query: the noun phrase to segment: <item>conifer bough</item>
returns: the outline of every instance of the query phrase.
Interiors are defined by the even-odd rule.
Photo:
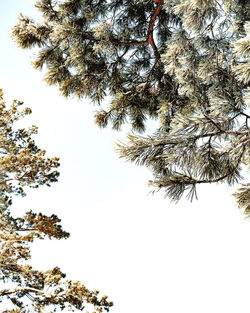
[[[66,279],[66,275],[57,267],[46,271],[35,270],[29,263],[31,257],[30,248],[33,240],[47,238],[66,239],[70,234],[63,230],[58,217],[54,214],[49,216],[31,211],[26,212],[23,216],[17,216],[13,214],[12,198],[17,195],[25,196],[25,187],[37,188],[42,185],[49,185],[57,180],[58,174],[59,158],[45,158],[45,151],[38,148],[31,136],[37,132],[37,128],[33,126],[29,129],[17,129],[17,120],[32,112],[28,108],[21,110],[22,102],[15,100],[10,107],[6,106],[1,88],[0,90],[0,217],[0,280],[1,284],[0,293],[0,310],[4,313],[22,313],[52,311],[61,310],[74,311],[78,309],[82,311],[92,307],[95,312],[109,311],[113,303],[107,300],[107,296],[99,297],[99,292],[89,290],[80,282],[73,282]]]
[[[158,188],[163,188],[171,199],[178,200],[186,190],[190,191],[189,196],[193,198],[197,184],[219,182],[235,183],[243,179],[242,166],[249,167],[249,152],[250,138],[248,105],[250,100],[250,72],[249,65],[250,43],[250,3],[246,0],[135,0],[128,1],[116,0],[106,1],[90,0],[41,0],[36,3],[36,7],[42,12],[43,20],[41,24],[21,15],[19,23],[13,28],[13,36],[21,48],[38,47],[39,52],[34,60],[34,68],[46,67],[45,79],[48,84],[57,85],[63,95],[86,96],[99,103],[109,94],[110,103],[96,114],[96,123],[103,128],[110,122],[114,129],[119,129],[124,122],[130,123],[134,130],[144,132],[148,118],[156,118],[159,122],[159,128],[154,135],[145,137],[130,135],[127,144],[120,144],[118,149],[121,155],[130,161],[152,168],[154,179],[151,183]],[[250,209],[250,197],[249,184],[245,184],[235,195],[240,206],[248,213]]]

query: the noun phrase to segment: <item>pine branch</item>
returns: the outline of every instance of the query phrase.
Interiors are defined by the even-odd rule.
[[[195,182],[199,184],[202,183],[215,183],[219,182],[223,180],[229,176],[232,176],[237,169],[240,164],[245,152],[247,144],[250,143],[250,139],[248,139],[242,143],[242,149],[238,159],[235,165],[231,171],[230,171],[226,174],[216,179],[210,180],[198,180]]]
[[[115,45],[122,46],[138,46],[151,45],[152,48],[154,52],[156,59],[158,60],[160,56],[159,55],[158,49],[155,43],[153,36],[153,32],[156,19],[163,7],[164,1],[165,0],[151,0],[156,3],[157,3],[157,6],[151,17],[149,22],[148,29],[147,39],[143,41],[122,42],[113,39],[111,42]]]

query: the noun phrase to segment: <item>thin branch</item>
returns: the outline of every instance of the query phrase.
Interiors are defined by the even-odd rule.
[[[92,73],[91,76],[98,77],[100,77],[106,74],[111,67],[119,61],[117,60],[115,61],[110,63],[105,70],[101,73],[100,74],[96,74]]]
[[[250,134],[250,130],[240,131],[233,131],[227,130],[229,131],[224,131],[224,133],[232,134],[239,135],[245,135]]]
[[[194,183],[213,183],[218,182],[228,177],[228,176],[233,174],[236,170],[240,163],[245,152],[246,146],[249,142],[250,144],[250,139],[245,140],[242,145],[242,150],[236,164],[232,170],[228,173],[216,179],[212,180],[203,180],[197,181]]]
[[[107,67],[102,73],[98,74],[91,73],[90,75],[96,77],[100,77],[106,74],[111,67],[117,63],[118,63],[119,59],[120,61],[128,51],[128,50],[127,48],[121,56],[118,55],[118,58],[114,61],[110,63]]]
[[[204,114],[205,118],[215,126],[216,126],[216,129],[217,127],[219,131],[223,132],[223,131],[220,126],[221,125],[219,125],[212,120],[211,118]]]
[[[0,292],[0,296],[4,296],[14,294],[20,292],[34,292],[39,294],[43,294],[46,295],[46,294],[52,297],[55,296],[55,295],[41,290],[29,287],[26,287],[22,288],[18,288],[14,290],[10,291],[4,291]]]
[[[19,232],[22,231],[39,231],[39,229],[35,228],[22,228],[14,230]]]
[[[245,135],[250,133],[250,130],[240,131],[226,130],[222,130],[222,129],[218,123],[216,123],[210,118],[206,115],[204,115],[212,124],[217,127],[219,131],[220,129],[220,132],[230,134],[241,135]],[[243,113],[238,113],[238,114],[229,120],[229,122],[236,118],[237,116],[242,115],[247,116],[245,117],[249,118],[248,115],[247,115]]]
[[[0,292],[0,297],[3,296],[19,293],[18,292],[30,293],[34,293],[46,296],[50,296],[52,298],[57,297],[61,298],[65,296],[70,296],[76,299],[81,302],[84,301],[82,297],[76,295],[71,293],[63,292],[56,294],[50,293],[47,291],[45,291],[37,289],[30,287],[25,287],[21,288],[18,288],[14,290],[10,291],[4,291]]]
[[[230,121],[241,115],[245,116],[247,119],[250,119],[250,116],[247,114],[243,112],[240,112],[238,113],[233,117],[228,121]]]

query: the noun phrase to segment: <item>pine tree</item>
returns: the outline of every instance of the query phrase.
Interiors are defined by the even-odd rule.
[[[29,129],[17,129],[17,121],[32,111],[27,108],[20,111],[20,107],[23,103],[15,100],[9,109],[3,100],[3,93],[0,89],[0,208],[0,295],[0,306],[5,308],[4,313],[10,312],[15,313],[43,312],[45,308],[55,311],[64,309],[71,310],[76,309],[83,310],[86,305],[94,308],[96,312],[108,311],[112,303],[107,301],[107,297],[98,298],[98,291],[91,291],[79,282],[73,282],[66,279],[66,275],[58,267],[45,271],[36,270],[29,264],[31,243],[35,240],[47,238],[66,239],[70,234],[63,230],[60,224],[60,219],[55,215],[48,216],[30,211],[19,217],[14,216],[12,201],[15,196],[25,196],[25,187],[37,188],[42,185],[49,185],[57,180],[59,174],[57,170],[59,163],[59,158],[45,158],[45,151],[38,148],[31,136],[37,132],[37,128],[33,126]]]
[[[162,188],[171,199],[178,200],[188,189],[190,198],[194,197],[197,184],[217,182],[226,182],[230,184],[242,181],[242,166],[249,166],[249,146],[250,142],[249,117],[247,106],[250,95],[249,84],[250,76],[249,67],[250,41],[250,3],[246,0],[109,0],[41,0],[35,4],[42,14],[42,22],[37,23],[30,18],[20,15],[19,22],[13,29],[13,36],[21,48],[38,47],[38,53],[33,62],[35,68],[47,68],[45,79],[49,85],[57,85],[64,96],[75,95],[79,97],[87,96],[100,104],[108,94],[110,103],[96,114],[96,123],[103,128],[110,122],[114,129],[119,129],[124,122],[131,123],[133,130],[144,132],[148,118],[156,118],[159,122],[159,127],[156,133],[149,137],[130,134],[128,143],[118,145],[121,156],[140,165],[151,167],[155,178],[151,183],[158,188]],[[245,184],[235,195],[239,204],[247,214],[250,210],[249,184]]]

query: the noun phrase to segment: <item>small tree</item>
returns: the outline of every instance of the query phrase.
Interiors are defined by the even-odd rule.
[[[39,52],[34,61],[34,68],[48,67],[44,78],[48,84],[58,85],[63,95],[89,96],[92,100],[99,102],[108,94],[111,98],[109,106],[96,114],[96,123],[103,128],[110,121],[114,129],[119,129],[125,121],[130,122],[134,130],[144,131],[147,118],[152,117],[159,120],[159,129],[153,136],[146,138],[130,135],[128,144],[119,145],[121,156],[152,168],[155,178],[152,184],[158,188],[164,188],[171,199],[178,200],[188,188],[192,199],[195,194],[195,186],[202,183],[225,182],[232,184],[241,180],[241,166],[249,164],[249,115],[246,110],[249,100],[249,63],[250,3],[246,0],[137,0],[129,1],[113,0],[109,1],[97,0],[41,0],[36,3],[36,7],[42,12],[43,22],[39,24],[21,14],[19,23],[13,29],[13,36],[21,48],[39,47]],[[237,192],[236,197],[245,210],[249,212],[249,185],[245,185]]]
[[[57,180],[58,174],[59,158],[45,158],[45,151],[38,148],[31,136],[37,132],[37,128],[33,126],[29,130],[17,129],[16,122],[22,117],[32,112],[27,108],[22,111],[18,109],[23,103],[15,100],[10,108],[6,107],[3,97],[2,89],[0,92],[0,207],[0,280],[4,289],[0,290],[0,302],[8,299],[10,303],[4,302],[6,310],[1,312],[17,312],[21,313],[30,312],[41,312],[45,307],[52,308],[52,310],[61,309],[73,310],[73,308],[83,310],[86,304],[92,305],[97,312],[108,310],[112,303],[107,301],[107,297],[98,298],[98,291],[91,291],[79,282],[73,282],[66,279],[66,275],[57,267],[47,271],[37,271],[27,262],[30,258],[30,245],[35,239],[54,238],[59,239],[68,238],[69,234],[62,229],[59,218],[55,215],[48,216],[30,211],[21,217],[14,217],[11,211],[12,199],[14,195],[25,196],[24,187],[31,187],[36,188],[42,185],[49,185]],[[8,306],[15,306],[16,309],[7,309]]]

